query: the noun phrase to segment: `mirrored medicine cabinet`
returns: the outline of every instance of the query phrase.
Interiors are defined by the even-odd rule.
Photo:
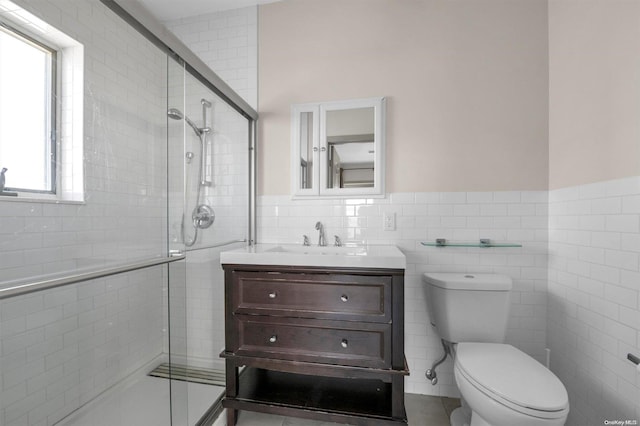
[[[369,98],[363,99],[301,104],[292,105],[292,179],[292,190],[293,198],[334,198],[360,196],[384,196],[384,174],[385,102],[384,98]]]

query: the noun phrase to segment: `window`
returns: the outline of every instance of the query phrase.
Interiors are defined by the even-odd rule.
[[[7,168],[5,190],[9,191],[56,194],[57,161],[56,138],[56,50],[5,23],[0,22],[0,168]]]
[[[0,168],[7,168],[5,188],[17,197],[0,196],[0,203],[18,201],[80,203],[84,202],[83,138],[84,132],[84,46],[70,36],[8,0],[0,0]]]

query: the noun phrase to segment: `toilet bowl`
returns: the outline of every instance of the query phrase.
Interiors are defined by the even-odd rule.
[[[454,369],[455,379],[461,393],[469,407],[471,417],[462,422],[475,426],[499,426],[504,425],[533,426],[564,426],[569,410],[568,396],[564,386],[556,376],[536,360],[510,345],[493,343],[458,343],[456,350]]]
[[[549,370],[530,356],[510,345],[503,343],[507,324],[512,282],[508,276],[492,274],[428,273],[422,276],[427,288],[430,319],[445,343],[454,347],[454,376],[463,401],[463,406],[452,413],[451,426],[563,426],[569,413],[568,395],[562,382]]]

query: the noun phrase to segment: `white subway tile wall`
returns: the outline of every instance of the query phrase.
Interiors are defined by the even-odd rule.
[[[222,250],[240,247],[242,243],[218,248],[206,249],[188,252],[184,267],[186,271],[186,285],[180,283],[177,288],[172,285],[171,334],[172,343],[171,350],[172,359],[179,363],[199,367],[224,370],[224,362],[219,356],[225,347],[224,295],[224,274],[220,264],[220,254]],[[185,310],[172,309],[176,306]]]
[[[248,7],[163,22],[166,26],[236,92],[255,109],[257,108],[257,7]]]
[[[548,343],[551,350],[551,367],[569,390],[571,409],[568,425],[602,425],[607,420],[640,420],[640,377],[633,364],[626,359],[628,353],[640,354],[640,272],[639,267],[640,245],[640,177],[623,179],[573,187],[551,191],[549,209],[549,234]]]
[[[302,235],[308,235],[313,244],[317,244],[317,231],[313,228],[317,220],[323,221],[329,243],[336,234],[346,243],[367,244],[395,244],[408,256],[405,280],[405,349],[411,373],[406,382],[406,392],[457,397],[458,391],[454,381],[452,361],[448,360],[437,369],[439,383],[433,387],[423,374],[443,353],[440,340],[429,321],[422,274],[426,272],[481,272],[506,274],[514,279],[514,287],[507,341],[544,363],[546,337],[547,239],[547,191],[525,191],[521,192],[468,192],[390,193],[386,199],[291,200],[289,196],[258,196],[258,242],[302,244]],[[522,243],[523,248],[492,248],[424,247],[421,242],[433,242],[437,237],[450,240],[479,242],[479,238],[488,238],[498,242]],[[394,213],[396,217],[396,230],[383,231],[383,213]]]
[[[204,172],[205,180],[209,181],[211,185],[201,187],[201,198],[199,202],[211,206],[215,214],[215,221],[211,227],[200,231],[194,248],[205,247],[232,240],[246,239],[248,230],[249,174],[249,127],[246,119],[193,77],[187,74],[185,87],[186,97],[185,113],[199,126],[212,128],[205,138],[207,145],[206,166]],[[201,154],[200,140],[187,125],[185,150],[194,153],[194,158],[186,167],[186,194],[185,199],[187,219],[186,234],[191,239],[194,235],[190,219],[192,211],[195,207]],[[201,98],[211,102],[212,106],[207,111],[207,124],[202,123],[202,111]],[[179,227],[178,223],[171,228]]]
[[[163,325],[163,296],[166,292],[166,277],[164,266],[149,269],[6,299],[0,301],[0,424],[4,426],[23,425],[52,425],[102,392],[162,354],[165,331]]]

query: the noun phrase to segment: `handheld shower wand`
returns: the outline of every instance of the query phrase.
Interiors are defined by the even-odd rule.
[[[207,159],[207,142],[206,137],[211,131],[211,127],[199,127],[180,110],[176,108],[170,108],[167,112],[168,117],[175,120],[184,120],[194,131],[198,137],[200,142],[200,160],[198,177],[199,181],[196,193],[196,206],[192,213],[192,222],[195,233],[193,239],[189,239],[185,238],[184,225],[184,214],[183,214],[181,226],[183,243],[188,247],[191,247],[196,243],[199,229],[205,229],[211,226],[215,219],[215,214],[212,208],[205,204],[201,204],[200,200],[203,186],[211,186],[211,182],[206,180],[205,172]],[[201,102],[203,110],[203,123],[206,124],[206,108],[211,107],[211,103],[202,98]],[[188,164],[193,157],[192,151],[185,154]]]

